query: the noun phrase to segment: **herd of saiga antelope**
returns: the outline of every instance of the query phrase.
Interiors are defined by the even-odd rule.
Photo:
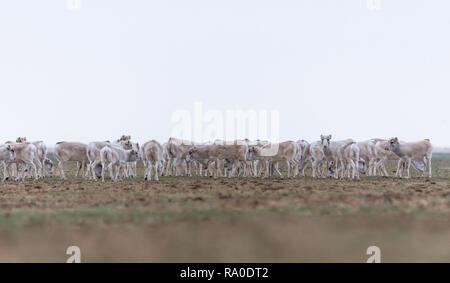
[[[310,143],[304,140],[273,143],[258,140],[253,142],[246,139],[230,142],[216,141],[212,143],[196,144],[188,141],[172,138],[162,145],[154,140],[147,142],[141,146],[137,143],[131,141],[131,136],[124,136],[113,142],[92,142],[88,144],[73,142],[60,142],[56,144],[54,153],[58,163],[56,169],[62,179],[66,179],[63,166],[67,162],[77,162],[76,178],[80,175],[93,180],[105,179],[105,173],[108,169],[110,178],[115,181],[125,178],[137,176],[136,164],[139,159],[143,162],[145,170],[145,180],[159,180],[159,176],[180,176],[183,168],[186,175],[192,176],[191,169],[194,165],[197,176],[227,177],[242,176],[269,177],[276,173],[283,177],[279,169],[279,162],[286,162],[288,178],[298,177],[300,170],[305,177],[305,168],[309,165],[312,169],[312,177],[326,177],[359,179],[360,173],[370,176],[389,176],[386,166],[388,159],[397,161],[396,177],[403,177],[403,170],[407,172],[406,178],[410,178],[410,169],[411,165],[424,175],[428,168],[428,177],[431,177],[431,162],[433,147],[428,139],[415,142],[402,142],[398,138],[384,139],[372,139],[358,143],[352,139],[333,141],[331,135],[321,135],[320,140]],[[3,169],[3,181],[13,177],[16,181],[31,177],[37,180],[45,175],[54,173],[53,162],[47,158],[47,148],[43,141],[28,142],[24,136],[13,142],[8,142],[0,146],[0,165]]]

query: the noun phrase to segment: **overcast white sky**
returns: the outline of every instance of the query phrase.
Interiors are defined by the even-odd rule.
[[[316,140],[321,133],[330,133],[338,139],[351,137],[360,140],[376,137],[396,136],[404,140],[430,138],[436,146],[450,145],[449,117],[450,71],[450,0],[381,0],[381,11],[368,10],[366,0],[195,0],[81,0],[81,10],[73,11],[66,9],[66,0],[15,0],[0,2],[0,75],[1,119],[0,140],[4,141],[25,135],[31,140],[44,140],[50,144],[63,140],[84,142],[117,138],[125,132],[141,142],[150,139],[167,140],[173,130],[172,113],[178,110],[192,110],[194,102],[202,102],[204,110],[278,110],[280,114],[280,140]]]

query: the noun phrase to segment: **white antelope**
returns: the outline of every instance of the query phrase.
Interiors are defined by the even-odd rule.
[[[398,157],[406,163],[407,177],[405,178],[410,178],[410,168],[412,161],[419,161],[424,162],[424,168],[423,172],[425,172],[427,166],[428,168],[428,177],[431,178],[432,176],[432,171],[431,162],[433,147],[429,139],[413,142],[400,142],[397,137],[389,139],[390,150],[395,153]],[[400,171],[400,168],[396,169]]]

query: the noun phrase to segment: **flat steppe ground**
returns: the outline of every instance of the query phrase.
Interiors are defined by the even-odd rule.
[[[73,175],[66,181],[60,181],[58,175],[38,181],[0,183],[0,262],[66,262],[66,248],[74,245],[80,247],[82,262],[329,262],[366,262],[366,248],[374,245],[380,248],[382,262],[450,261],[450,155],[435,154],[433,161],[433,179],[419,178],[419,173],[412,169],[413,179],[405,179],[362,176],[361,181],[304,178],[286,179],[232,178],[162,177],[160,182],[145,182],[142,175],[120,183],[84,181],[73,177],[74,167],[68,165],[66,173]]]

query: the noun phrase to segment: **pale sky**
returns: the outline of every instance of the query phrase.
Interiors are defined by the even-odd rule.
[[[368,10],[366,0],[177,0],[81,0],[81,9],[77,11],[67,9],[65,0],[15,0],[0,2],[0,74],[1,120],[0,141],[13,140],[19,136],[27,136],[29,140],[45,140],[50,146],[58,141],[92,141],[118,138],[121,134],[129,134],[141,142],[151,139],[166,141],[173,130],[172,114],[179,110],[192,111],[194,102],[202,102],[204,110],[279,110],[281,140],[317,140],[320,134],[332,134],[335,139],[351,138],[363,140],[375,137],[387,138],[396,136],[405,141],[429,138],[435,146],[450,146],[449,116],[450,88],[450,0],[381,0],[381,10]]]

